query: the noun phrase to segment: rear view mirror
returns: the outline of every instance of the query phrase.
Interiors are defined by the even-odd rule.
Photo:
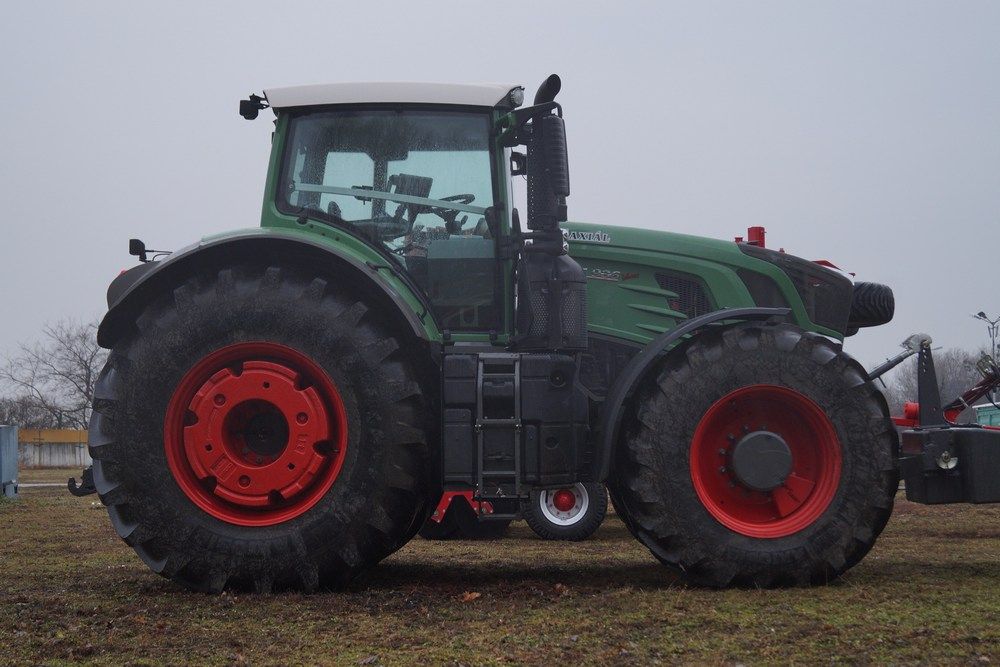
[[[564,121],[560,116],[548,114],[535,120],[541,125],[545,165],[549,185],[553,194],[559,197],[569,196],[570,190],[568,155]]]
[[[129,240],[129,255],[138,257],[140,261],[145,262],[147,258],[147,251],[144,242],[139,239],[134,238]]]

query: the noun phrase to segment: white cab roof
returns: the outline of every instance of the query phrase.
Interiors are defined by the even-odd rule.
[[[358,82],[309,85],[266,89],[264,93],[271,107],[276,109],[294,107],[341,104],[380,103],[446,104],[494,107],[514,88],[521,87],[513,84],[462,84],[407,82]]]

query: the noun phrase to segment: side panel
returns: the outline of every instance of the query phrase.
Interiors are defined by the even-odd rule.
[[[790,319],[804,329],[841,339],[842,333],[818,326],[811,321],[791,281],[778,267],[742,253],[734,242],[665,232],[619,227],[609,227],[573,222],[565,224],[571,254],[583,267],[588,279],[589,327],[591,332],[639,343],[645,343],[690,319],[718,309],[765,306],[755,302],[741,276],[741,272],[752,272],[772,281],[784,305],[790,307]]]

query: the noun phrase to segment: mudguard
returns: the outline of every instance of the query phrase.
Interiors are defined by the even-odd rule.
[[[274,229],[253,228],[220,237],[210,238],[183,248],[161,261],[147,262],[122,273],[109,286],[107,297],[109,310],[100,323],[97,337],[99,345],[110,349],[121,335],[129,329],[144,305],[167,285],[195,271],[235,261],[287,260],[298,266],[309,266],[319,272],[346,274],[354,287],[384,299],[419,339],[430,340],[436,337],[438,330],[430,305],[419,289],[408,285],[404,274],[393,270],[392,259],[379,258],[379,262],[367,261],[331,243],[320,240],[316,236]]]
[[[611,457],[618,436],[625,405],[655,366],[658,360],[685,336],[695,334],[700,330],[724,322],[777,319],[787,317],[792,311],[788,308],[773,308],[749,307],[718,310],[689,320],[683,324],[654,338],[634,357],[615,380],[602,405],[599,449],[600,463],[598,480],[606,481],[610,473]]]

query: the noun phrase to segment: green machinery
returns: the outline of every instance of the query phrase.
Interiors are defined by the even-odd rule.
[[[558,76],[545,81],[526,107],[521,86],[418,84],[338,84],[268,90],[241,102],[240,114],[251,120],[269,106],[276,116],[260,226],[213,236],[173,253],[156,253],[134,239],[130,251],[142,261],[112,282],[98,341],[112,352],[98,385],[89,445],[95,464],[81,492],[97,490],[118,533],[155,572],[200,590],[337,587],[405,544],[432,513],[443,493],[468,494],[485,521],[505,520],[531,494],[586,483],[606,483],[620,518],[653,555],[696,584],[776,586],[826,582],[854,565],[867,553],[890,516],[902,460],[924,455],[905,452],[872,376],[841,349],[844,336],[892,318],[892,292],[885,286],[855,282],[835,268],[765,248],[762,229],[738,243],[653,231],[567,222],[568,162]],[[934,489],[947,488],[950,500],[988,500],[996,489],[954,480],[964,467],[937,470],[916,462],[927,502],[939,501]],[[524,174],[528,183],[525,221],[514,207],[511,179]]]

